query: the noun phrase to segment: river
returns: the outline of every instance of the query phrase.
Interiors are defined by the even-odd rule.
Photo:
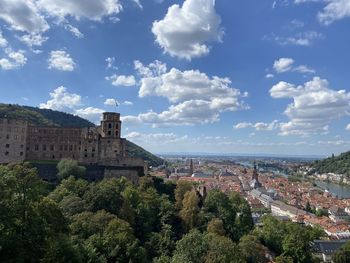
[[[321,188],[329,190],[330,193],[339,197],[340,198],[350,198],[350,186],[346,185],[341,185],[330,182],[319,181],[315,181],[316,185]]]

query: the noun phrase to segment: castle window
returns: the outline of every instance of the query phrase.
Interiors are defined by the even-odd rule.
[[[62,150],[63,152],[63,146],[61,144],[59,148],[61,152]]]
[[[86,154],[83,156],[86,158],[89,156]]]
[[[22,148],[23,150],[24,146],[23,143],[21,146],[20,144],[20,148]]]
[[[110,129],[112,128],[112,124],[110,122],[108,125],[109,130]]]
[[[46,151],[47,147],[46,149],[46,145],[42,145],[42,150],[45,151]]]
[[[23,156],[23,152],[20,152],[20,156]]]
[[[54,145],[50,145],[50,151],[54,151]]]
[[[94,154],[92,154],[91,157],[94,157]]]
[[[118,136],[119,132],[117,131],[116,130],[115,135]]]
[[[108,135],[110,136],[111,135],[111,131],[108,131]]]
[[[5,147],[8,148],[11,146],[8,144],[6,144]]]
[[[9,152],[7,151],[6,150],[5,155],[9,155]]]
[[[7,133],[6,138],[7,139],[11,138],[10,137]]]
[[[35,145],[35,151],[38,151],[39,149],[39,145]]]
[[[85,152],[87,152],[87,149],[84,149]]]
[[[73,150],[73,146],[71,144],[69,147],[69,151],[72,151]]]
[[[68,151],[68,146],[66,144],[64,147],[65,152],[66,151]]]
[[[55,159],[55,155],[52,155],[52,159]]]
[[[95,148],[92,148],[92,152],[95,152]]]

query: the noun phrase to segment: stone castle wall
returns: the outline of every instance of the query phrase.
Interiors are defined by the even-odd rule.
[[[99,127],[89,128],[72,128],[42,127],[31,125],[26,121],[16,120],[0,119],[0,163],[19,162],[27,160],[32,161],[58,161],[64,158],[77,160],[80,163],[86,165],[99,165],[124,167],[126,171],[129,168],[142,167],[147,174],[147,164],[141,159],[126,156],[125,145],[125,139],[120,137],[121,123],[119,113],[103,113],[103,119]]]

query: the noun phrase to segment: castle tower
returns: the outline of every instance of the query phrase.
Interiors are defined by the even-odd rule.
[[[121,127],[120,114],[118,113],[110,112],[106,112],[104,113],[103,114],[103,119],[101,122],[102,133],[102,137],[107,138],[109,138],[113,139],[120,138],[121,134]]]

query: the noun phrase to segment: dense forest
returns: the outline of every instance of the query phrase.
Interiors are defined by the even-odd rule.
[[[249,203],[237,193],[233,192],[227,195],[217,190],[210,190],[204,198],[197,192],[195,186],[185,181],[180,181],[176,184],[172,182],[165,182],[161,179],[147,176],[140,178],[138,186],[124,179],[107,179],[97,182],[87,182],[84,178],[85,169],[72,160],[62,160],[58,166],[58,176],[60,183],[56,185],[50,185],[39,178],[36,171],[27,164],[14,164],[0,167],[0,262],[148,262],[161,263],[244,262],[259,263],[269,262],[267,255],[276,255],[276,262],[312,263],[318,261],[311,256],[310,241],[322,237],[323,231],[318,228],[312,228],[289,222],[282,222],[270,216],[263,217],[263,227],[254,228]]]
[[[312,165],[313,171],[311,172],[324,173],[330,173],[343,174],[349,177],[350,177],[350,151],[343,153],[338,156],[333,156],[323,160],[319,160],[315,161]]]
[[[0,104],[0,118],[19,119],[26,120],[33,124],[41,126],[69,127],[81,128],[84,127],[93,127],[94,124],[78,116],[67,113],[52,110],[48,109],[42,109],[34,107],[24,106],[9,104]],[[126,143],[126,149],[127,153],[131,156],[143,158],[144,160],[148,161],[151,166],[157,166],[162,165],[164,161],[160,158],[147,151],[141,147],[127,140]]]

